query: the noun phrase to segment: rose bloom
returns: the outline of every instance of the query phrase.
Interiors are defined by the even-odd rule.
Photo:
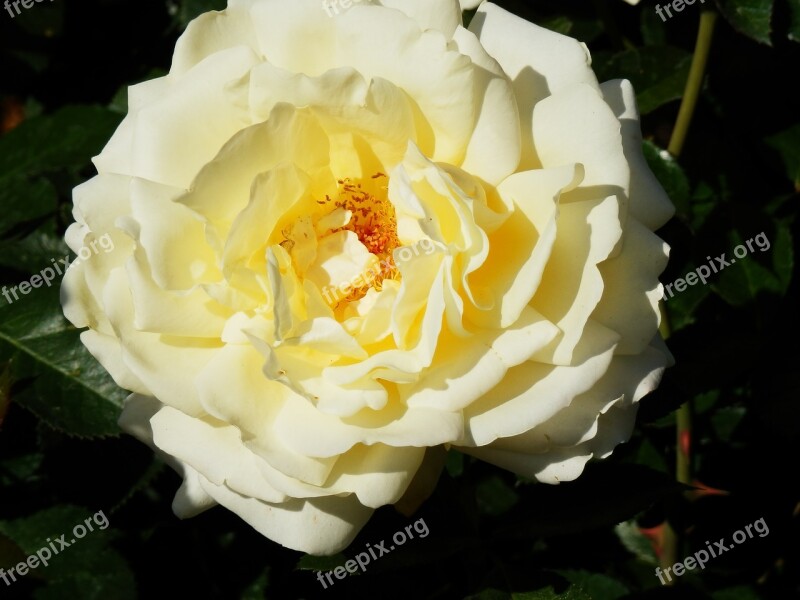
[[[73,251],[108,233],[116,249],[71,267],[62,286],[62,308],[90,351],[130,395],[119,420],[123,429],[156,448],[184,478],[172,507],[184,519],[219,503],[283,546],[315,554],[332,554],[348,546],[376,508],[393,503],[411,511],[433,490],[445,450],[451,448],[548,484],[575,479],[591,457],[604,457],[631,435],[638,399],[655,388],[670,357],[658,335],[660,283],[669,248],[653,233],[674,210],[644,161],[634,92],[626,80],[598,84],[585,46],[484,2],[466,30],[458,0],[366,0],[348,7],[318,0],[230,0],[229,8],[194,19],[177,43],[169,75],[129,88],[129,113],[95,162],[99,175],[74,190],[75,219],[66,236]],[[347,294],[323,294],[344,285]]]

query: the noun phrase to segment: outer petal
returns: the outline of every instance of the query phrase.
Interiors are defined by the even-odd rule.
[[[619,121],[595,88],[584,83],[565,87],[536,105],[533,124],[533,141],[542,164],[547,169],[577,162],[583,164],[585,172],[582,187],[613,186],[627,194],[630,177],[630,167],[624,155]]]
[[[282,502],[287,498],[267,482],[260,472],[256,463],[258,459],[242,444],[240,434],[234,427],[208,419],[190,417],[170,407],[164,407],[150,419],[155,445],[167,454],[192,467],[205,478],[216,485],[226,485],[241,494],[270,502]]]
[[[82,332],[80,336],[81,341],[88,350],[109,373],[117,384],[122,388],[138,394],[147,395],[149,391],[139,378],[130,370],[124,362],[122,349],[119,340],[114,336],[103,334],[91,329]]]
[[[564,87],[577,83],[583,83],[597,88],[597,80],[590,66],[590,58],[585,45],[572,38],[551,31],[531,23],[490,2],[483,2],[470,25],[470,30],[476,33],[489,54],[498,61],[508,75],[516,81],[518,76],[528,68],[537,76],[535,95],[527,98],[535,101],[557,92]]]
[[[184,478],[183,483],[176,494],[173,504],[173,510],[179,518],[190,518],[216,505],[216,501],[204,491],[200,485],[200,476],[195,470],[180,462],[173,457],[160,451],[153,441],[153,433],[150,420],[164,406],[154,398],[136,394],[132,394],[126,401],[119,422],[121,428],[155,450],[157,454]]]
[[[371,516],[373,510],[362,505],[354,494],[342,497],[332,496],[308,499],[296,499],[281,503],[270,503],[239,494],[226,485],[216,485],[196,470],[167,455],[165,459],[184,476],[184,482],[176,496],[173,507],[177,515],[183,518],[193,516],[218,502],[241,517],[263,535],[289,548],[319,555],[334,554],[347,546]],[[129,400],[119,422],[124,429],[146,443],[154,446],[154,433],[149,421],[158,416],[160,404],[153,399],[132,396]],[[172,417],[167,422],[173,421],[180,413],[167,409]],[[180,437],[167,438],[174,442],[181,441]],[[182,417],[188,422],[193,421],[196,426],[199,421]],[[225,463],[225,471],[229,472],[231,464]],[[160,426],[165,426],[160,416],[157,421]]]
[[[171,79],[168,91],[133,115],[134,121],[130,127],[116,132],[103,151],[94,161],[98,171],[139,176],[155,182],[187,189],[201,167],[212,159],[226,141],[237,131],[251,123],[246,109],[247,87],[242,79],[259,60],[250,48],[236,47],[213,55],[180,78]],[[196,98],[203,98],[203,102],[197,102]]]
[[[614,346],[610,345],[605,351],[590,358],[581,365],[570,367],[556,367],[527,362],[510,370],[501,383],[483,397],[464,410],[467,421],[467,438],[459,445],[472,446],[484,446],[493,442],[498,438],[519,435],[550,418],[562,408],[569,405],[575,396],[589,390],[605,373],[612,359]]]
[[[122,345],[124,363],[152,395],[188,414],[199,415],[203,413],[194,385],[194,379],[204,368],[220,344],[216,341],[193,338],[171,338],[151,333],[136,331],[133,326],[135,316],[127,277],[122,269],[115,269],[110,275],[103,299],[105,310]]]
[[[70,248],[77,254],[81,247],[88,245],[95,239],[109,237],[112,243],[112,252],[99,252],[88,261],[72,263],[65,275],[61,289],[61,302],[66,317],[77,327],[90,327],[106,335],[113,333],[107,318],[100,308],[103,291],[107,281],[109,271],[122,265],[135,244],[126,233],[117,227],[116,216],[130,212],[130,201],[129,197],[130,177],[101,174],[75,188],[73,212],[76,220],[68,229],[65,238]]]
[[[621,131],[624,154],[630,168],[629,205],[630,214],[636,218],[651,230],[655,230],[665,224],[674,213],[675,209],[666,192],[660,184],[646,162],[642,149],[642,137],[638,110],[632,85],[626,80],[614,80],[601,84],[601,91],[605,100],[621,123]]]
[[[252,2],[241,2],[231,1],[226,10],[220,12],[212,11],[202,14],[190,22],[186,29],[177,41],[170,71],[174,76],[183,74],[208,57],[238,45],[245,45],[253,49],[257,48],[256,36],[252,21],[249,16],[249,6]]]
[[[355,495],[292,500],[279,504],[268,503],[240,495],[225,486],[218,486],[201,477],[200,482],[204,491],[215,500],[239,516],[263,535],[291,549],[318,555],[329,555],[337,553],[348,546],[371,516],[373,510],[362,505]]]
[[[556,483],[575,479],[580,475],[586,463],[593,457],[603,458],[609,455],[617,445],[629,439],[635,420],[637,402],[645,395],[657,387],[664,369],[671,359],[660,350],[657,340],[639,356],[615,358],[607,372],[594,387],[575,397],[570,404],[539,425],[516,436],[499,439],[487,446],[461,448],[467,453],[522,475],[547,483]]]
[[[623,236],[621,253],[598,266],[605,285],[602,298],[592,315],[592,319],[617,332],[622,336],[617,350],[619,354],[640,354],[650,344],[653,332],[657,330],[660,323],[659,301],[663,296],[663,287],[657,278],[666,266],[669,249],[668,245],[635,219],[629,219]]]
[[[496,60],[512,80],[520,114],[522,133],[522,158],[521,169],[528,169],[540,166],[532,141],[533,109],[538,102],[568,86],[582,83],[598,89],[597,79],[590,66],[591,61],[587,47],[573,39],[542,28],[516,16],[490,2],[483,2],[469,26],[470,31],[476,33],[486,51]]]

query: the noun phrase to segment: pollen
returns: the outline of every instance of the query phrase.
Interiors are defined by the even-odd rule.
[[[338,180],[338,193],[336,199],[326,196],[324,200],[317,200],[319,204],[330,205],[332,209],[339,208],[350,211],[352,216],[348,224],[333,231],[352,231],[369,252],[377,257],[380,266],[377,274],[370,278],[369,284],[355,288],[343,301],[352,301],[362,298],[371,287],[380,291],[382,282],[387,279],[398,279],[400,275],[392,256],[392,252],[401,245],[397,233],[396,213],[387,196],[388,186],[388,177],[383,173],[377,172],[364,182],[355,182],[348,178]]]

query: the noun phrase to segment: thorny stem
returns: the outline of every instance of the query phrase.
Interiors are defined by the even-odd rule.
[[[669,153],[676,158],[681,154],[689,129],[703,82],[717,16],[714,10],[706,10],[701,13],[699,28],[692,62],[679,112],[668,147]],[[692,403],[690,399],[677,409],[676,446],[676,478],[679,482],[690,485],[692,481],[692,456],[691,452],[692,430]],[[667,520],[664,525],[664,529],[660,559],[662,570],[676,564],[681,543],[680,537]],[[661,333],[665,340],[670,335],[670,328],[663,302],[661,306],[662,318]]]

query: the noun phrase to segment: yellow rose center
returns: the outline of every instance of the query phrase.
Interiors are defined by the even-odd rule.
[[[372,288],[380,292],[385,279],[399,279],[400,273],[393,259],[393,251],[401,245],[398,239],[395,209],[388,198],[387,175],[376,172],[372,177],[356,180],[345,178],[338,181],[338,190],[335,197],[327,196],[317,202],[321,210],[316,216],[301,217],[283,232],[285,249],[289,251],[300,275],[316,283],[327,303],[334,308],[362,299]]]
[[[352,216],[348,224],[337,230],[348,230],[354,232],[369,252],[381,258],[391,258],[392,251],[400,245],[397,236],[397,226],[394,208],[387,198],[385,185],[375,185],[375,183],[384,181],[387,177],[382,172],[372,176],[373,183],[368,188],[360,182],[353,183],[349,178],[338,181],[340,187],[339,196],[334,200],[326,196],[325,204],[332,203],[334,207],[350,211]]]

